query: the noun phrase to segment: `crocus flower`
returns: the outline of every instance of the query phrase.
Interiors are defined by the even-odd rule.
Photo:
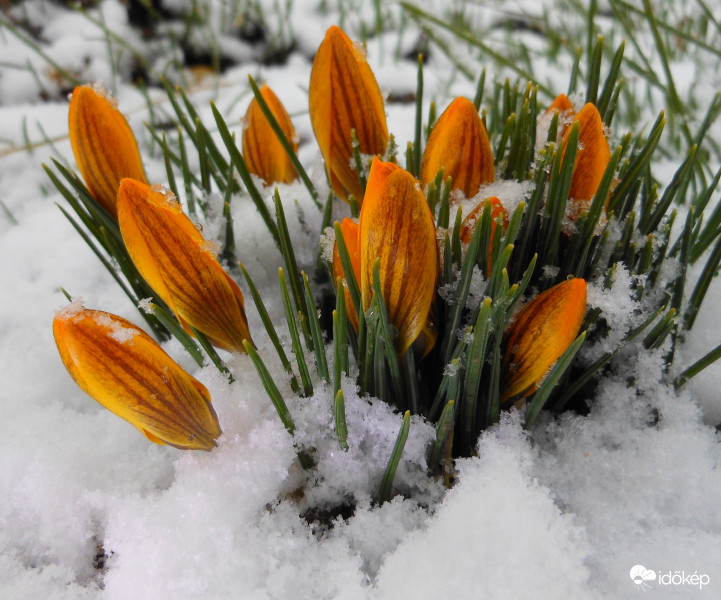
[[[546,113],[560,112],[561,113],[573,113],[573,105],[565,94],[559,94],[549,106],[546,111]]]
[[[461,191],[468,199],[477,193],[481,185],[494,182],[494,161],[489,139],[484,125],[473,103],[462,97],[458,97],[448,107],[439,118],[433,128],[423,155],[420,177],[422,184],[426,185],[434,179],[440,169],[444,168],[444,177],[452,176],[452,189]]]
[[[584,279],[574,278],[561,283],[543,292],[523,307],[504,337],[505,350],[503,364],[505,374],[503,382],[502,399],[506,401],[516,396],[527,396],[532,394],[548,371],[575,339],[581,327],[586,311],[586,283]]]
[[[379,270],[381,290],[388,309],[389,321],[399,331],[395,349],[401,357],[423,331],[426,335],[424,355],[430,350],[435,342],[435,331],[432,327],[432,306],[439,269],[439,260],[434,221],[420,186],[413,176],[393,163],[380,161],[376,156],[371,166],[365,197],[360,216],[360,282],[363,310],[368,310],[373,296],[373,271],[375,260],[380,259]]]
[[[250,172],[255,174],[264,180],[267,185],[277,182],[290,183],[299,177],[296,170],[265,116],[257,100],[253,97],[245,116],[245,127],[243,131],[242,142],[243,156]],[[298,151],[295,132],[289,116],[284,107],[272,90],[265,84],[260,92],[286,137],[292,145],[294,151]]]
[[[331,186],[340,197],[347,200],[349,195],[353,195],[358,202],[362,202],[363,194],[357,171],[351,166],[353,155],[351,140],[351,130],[355,130],[361,154],[378,156],[384,152],[388,141],[388,134],[383,99],[375,78],[360,47],[352,42],[342,30],[335,26],[330,26],[314,58],[309,87],[309,102],[311,123],[323,157]]]
[[[361,272],[360,265],[359,242],[359,225],[350,219],[346,217],[340,224],[341,231],[352,265],[356,281],[360,286],[360,276]],[[352,325],[357,333],[359,326],[359,319],[353,304],[338,250],[337,243],[335,243],[333,251],[333,261],[332,265],[335,280],[341,279],[347,312],[348,317]]]
[[[109,99],[104,90],[85,85],[75,88],[70,104],[69,113],[69,136],[74,155],[83,178],[91,194],[113,217],[117,218],[116,198],[121,179],[128,177],[139,181],[146,182],[138,146],[132,131],[124,116],[117,108],[116,101]]]
[[[464,218],[459,235],[462,242],[466,244],[470,242],[479,220],[485,207],[491,205],[491,225],[486,275],[490,274],[492,264],[492,254],[494,237],[496,233],[497,225],[497,219],[502,216],[503,228],[504,232],[508,225],[508,219],[507,214],[500,200],[496,197],[489,197],[481,202]]]
[[[575,114],[573,105],[565,94],[559,94],[549,106],[543,114],[539,116],[540,131],[539,132],[543,137],[543,141],[545,142],[550,124],[555,112],[559,113],[556,142],[563,139],[565,133]]]
[[[83,390],[103,406],[139,429],[154,443],[171,445],[183,449],[211,450],[221,432],[207,389],[172,360],[150,336],[125,319],[105,312],[90,310],[72,304],[56,314],[53,324],[53,332],[61,358],[70,375]]]
[[[243,340],[251,340],[244,308],[244,299],[237,285],[220,266],[213,254],[213,250],[186,215],[172,194],[160,191],[138,181],[123,179],[118,194],[118,217],[121,233],[129,254],[139,272],[158,295],[171,309],[185,328],[189,330],[189,325],[206,335],[213,345],[230,351],[245,352]]]
[[[611,156],[609,145],[604,132],[604,128],[601,117],[596,107],[592,103],[588,103],[575,116],[572,123],[579,122],[578,148],[568,198],[572,200],[578,211],[587,210],[598,188]],[[564,136],[562,145],[564,156],[571,130],[570,125]]]

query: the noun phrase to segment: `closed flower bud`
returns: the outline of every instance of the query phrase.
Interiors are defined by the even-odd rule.
[[[573,113],[573,105],[565,94],[559,94],[549,106],[546,111],[546,113],[560,112],[561,113]]]
[[[575,114],[573,105],[565,94],[561,94],[556,97],[543,114],[539,116],[540,133],[545,141],[551,121],[555,112],[559,113],[558,118],[558,125],[556,142],[563,139],[565,133]]]
[[[145,184],[129,179],[123,179],[118,194],[118,217],[121,233],[129,254],[139,272],[158,295],[172,310],[186,330],[191,326],[206,335],[212,344],[225,350],[244,353],[243,340],[251,340],[244,308],[244,299],[237,285],[220,266],[214,255],[212,246],[207,242],[184,213],[172,194],[156,190]]]
[[[506,211],[500,201],[497,197],[489,197],[478,204],[464,219],[461,226],[460,235],[461,242],[469,244],[479,220],[482,216],[483,211],[486,206],[491,206],[491,226],[486,275],[490,274],[492,264],[492,255],[493,245],[499,217],[502,217],[503,231],[508,227],[508,219]]]
[[[257,100],[253,97],[245,116],[245,127],[243,131],[242,142],[243,156],[250,172],[257,175],[264,180],[267,185],[274,183],[290,183],[299,177],[296,170],[264,114]],[[295,151],[297,151],[297,145],[295,131],[287,112],[277,97],[268,86],[264,85],[260,91],[263,98]]]
[[[426,185],[434,179],[440,169],[444,168],[444,177],[452,176],[452,189],[462,192],[466,198],[472,198],[478,191],[480,186],[494,181],[494,161],[489,139],[484,125],[473,103],[462,97],[458,97],[448,107],[439,118],[433,128],[423,155],[420,177],[422,184]]]
[[[601,117],[596,107],[592,103],[588,103],[575,116],[572,123],[579,122],[578,148],[568,197],[575,204],[577,211],[588,210],[610,160],[611,154]],[[571,130],[570,125],[564,136],[562,144],[564,156]]]
[[[116,198],[121,179],[130,178],[146,182],[138,146],[132,131],[125,118],[117,108],[115,102],[109,99],[103,90],[98,91],[90,86],[75,87],[70,104],[69,113],[69,136],[74,155],[83,178],[91,194],[113,217],[117,218]]]
[[[359,242],[358,238],[359,230],[359,226],[349,218],[345,218],[340,224],[341,231],[352,265],[356,281],[360,286],[360,265]],[[348,318],[357,333],[359,326],[359,319],[353,304],[338,250],[337,242],[333,250],[333,261],[332,265],[335,280],[341,279],[345,298],[345,302]],[[340,294],[340,289],[336,291]]]
[[[311,123],[323,157],[331,186],[340,197],[346,200],[352,194],[360,204],[364,196],[358,173],[351,165],[353,158],[351,139],[351,130],[355,130],[361,153],[367,155],[381,155],[386,149],[388,138],[384,104],[377,82],[359,46],[354,44],[340,28],[331,25],[314,58],[309,87],[309,102]]]
[[[561,283],[545,291],[524,306],[505,335],[503,341],[505,349],[503,361],[504,372],[502,399],[506,401],[516,396],[528,396],[533,393],[549,370],[567,349],[575,339],[583,322],[586,310],[586,283],[584,279],[574,278]]]
[[[125,319],[105,312],[90,310],[71,305],[57,314],[53,323],[53,332],[61,358],[70,375],[83,390],[103,406],[139,429],[154,443],[171,445],[183,449],[212,450],[221,431],[206,388],[174,362],[149,335]]]
[[[401,357],[421,334],[425,334],[423,355],[427,354],[435,343],[436,333],[432,323],[432,307],[439,270],[439,260],[434,221],[420,186],[413,176],[393,163],[382,162],[376,157],[371,166],[366,193],[360,216],[360,284],[364,311],[369,308],[373,295],[373,270],[376,259],[380,259],[379,269],[381,291],[388,310],[389,321],[399,331],[395,349]]]

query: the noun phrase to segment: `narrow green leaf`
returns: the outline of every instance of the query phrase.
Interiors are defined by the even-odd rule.
[[[278,270],[281,296],[285,312],[293,349],[298,367],[303,388],[304,396],[308,397],[313,394],[313,388],[308,368],[306,363],[303,349],[301,344],[297,326],[296,318],[293,311],[283,269],[279,268]]]
[[[392,496],[393,481],[403,452],[408,435],[410,426],[410,411],[405,411],[403,418],[403,422],[398,434],[397,439],[390,458],[382,480],[379,492],[379,502],[382,504],[391,500]]]
[[[348,434],[345,413],[344,395],[342,390],[338,390],[334,398],[334,415],[336,435],[337,435],[340,445],[343,450],[348,450],[347,436]]]
[[[282,396],[260,356],[251,343],[246,340],[243,343],[261,379],[263,385],[285,428],[292,435],[294,434],[295,426],[286,404]]]

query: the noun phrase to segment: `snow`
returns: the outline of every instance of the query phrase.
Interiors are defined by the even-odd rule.
[[[198,368],[176,340],[163,348],[208,389],[224,433],[213,452],[187,452],[154,444],[86,396],[63,369],[51,332],[52,315],[68,306],[60,286],[92,308],[119,314],[141,327],[144,321],[54,204],[67,205],[40,167],[54,158],[74,164],[67,136],[67,91],[46,61],[3,29],[0,44],[3,61],[34,66],[36,73],[0,64],[0,199],[13,218],[0,209],[0,401],[5,425],[0,455],[0,597],[93,600],[177,598],[232,599],[541,598],[628,598],[638,591],[628,573],[637,564],[658,573],[695,572],[709,576],[704,595],[721,596],[721,448],[715,426],[721,422],[721,366],[710,367],[677,393],[659,378],[665,348],[649,353],[630,346],[614,361],[612,373],[598,385],[589,415],[540,416],[532,436],[523,431],[519,413],[511,413],[479,439],[477,456],[457,461],[451,490],[425,473],[425,450],[435,430],[415,416],[395,481],[399,495],[380,507],[374,500],[402,418],[377,399],[360,396],[352,380],[344,380],[349,451],[343,452],[333,431],[332,389],[318,381],[309,399],[293,395],[245,286],[249,325],[259,350],[285,398],[297,426],[295,441],[283,428],[248,357],[223,354],[237,379],[232,385],[211,366]],[[247,75],[269,83],[291,114],[300,141],[299,156],[323,199],[329,191],[307,112],[307,87],[312,57],[329,24],[339,23],[359,37],[360,23],[373,27],[376,3],[359,0],[357,10],[317,12],[317,1],[293,2],[287,22],[273,14],[275,2],[262,0],[272,38],[294,40],[295,48],[283,65],[260,65],[256,47],[220,36],[225,54],[240,61],[218,80],[187,89],[205,124],[214,123],[207,101],[212,98],[238,137],[249,98]],[[43,32],[43,50],[82,82],[102,81],[113,91],[139,139],[149,181],[167,184],[164,164],[142,123],[150,118],[144,96],[126,82],[133,62],[125,49],[113,74],[102,28],[56,3],[29,0],[11,9]],[[276,272],[282,260],[253,204],[246,196],[231,199],[238,256],[253,278],[275,323],[283,322]],[[420,30],[409,22],[367,42],[367,54],[383,92],[398,97],[416,90],[416,62],[400,58],[416,51]],[[600,308],[611,333],[602,345],[582,350],[589,363],[611,348],[636,321],[628,272],[620,268],[609,290],[589,285],[589,306]],[[322,219],[301,182],[279,187],[300,266],[313,270]],[[452,95],[474,96],[476,84],[463,78],[444,55],[436,51],[425,66],[424,115],[433,99],[441,112]],[[721,282],[715,281],[699,314],[697,326],[678,351],[678,372],[720,343],[721,326],[715,312],[721,298]],[[718,64],[697,65],[688,59],[673,58],[672,71],[682,99],[694,88],[699,123],[721,81]],[[135,48],[147,49],[159,71],[173,61],[162,40],[140,40],[120,1],[104,0],[90,13]],[[414,104],[388,103],[388,123],[402,150],[413,136]],[[527,184],[498,181],[465,203],[467,211],[486,196],[497,195],[509,211],[528,194]],[[627,69],[627,90],[640,96],[639,123],[648,128],[665,101],[658,91],[647,92]],[[566,91],[570,61],[562,54],[556,64],[537,59],[537,78],[554,89]],[[654,598],[694,598],[700,590],[684,585],[662,585],[660,574],[651,591]],[[207,198],[213,208],[202,230],[213,241],[223,240],[218,194]],[[306,483],[294,443],[314,447],[317,463]],[[539,13],[555,3],[523,0],[504,3],[508,13]],[[498,10],[472,5],[466,17],[483,27],[500,17]],[[586,27],[560,8],[550,16],[562,32]],[[222,29],[224,3],[210,2],[210,21],[227,33],[237,25],[229,21]],[[669,157],[654,175],[667,182],[683,156]],[[624,37],[607,18],[598,18],[612,48]],[[159,116],[172,112],[161,90],[148,90]],[[404,19],[398,5],[379,3],[388,23]],[[164,0],[164,7],[180,15],[191,3]],[[442,15],[446,3],[436,0],[423,9]],[[486,83],[513,73],[489,70]],[[497,48],[505,39],[498,32],[485,41]],[[517,37],[539,46],[534,33],[520,32]],[[617,140],[626,132],[620,122],[611,127]],[[721,142],[718,123],[706,135]],[[272,188],[266,188],[263,197],[272,211]],[[199,34],[193,40],[200,48],[209,41]],[[683,2],[668,9],[682,14]],[[27,138],[38,145],[23,151]]]

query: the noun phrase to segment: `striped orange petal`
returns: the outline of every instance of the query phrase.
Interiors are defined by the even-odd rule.
[[[74,155],[83,178],[91,194],[113,217],[117,218],[116,198],[121,179],[128,177],[139,181],[146,182],[138,146],[132,131],[122,113],[117,109],[115,101],[109,99],[104,91],[86,85],[75,88],[70,104],[69,113],[69,136]]]
[[[461,226],[460,235],[461,241],[466,244],[470,242],[478,221],[482,216],[482,212],[486,206],[491,206],[491,228],[488,252],[487,268],[486,275],[490,274],[491,269],[493,244],[497,226],[497,221],[498,217],[502,217],[503,226],[501,234],[508,226],[508,216],[500,200],[496,197],[489,197],[478,204],[464,219]]]
[[[395,346],[401,357],[424,330],[430,337],[425,340],[425,354],[429,351],[435,341],[434,328],[428,326],[439,270],[439,260],[434,221],[420,186],[413,176],[393,163],[381,162],[376,156],[371,166],[365,198],[360,217],[360,283],[364,311],[369,308],[372,298],[373,269],[376,259],[380,260],[380,283],[390,322],[399,331]]]
[[[424,186],[430,183],[436,176],[440,169],[444,168],[444,177],[452,176],[452,189],[461,191],[467,199],[473,197],[478,191],[480,186],[494,181],[494,161],[489,139],[484,125],[473,103],[462,97],[458,97],[448,107],[440,117],[433,128],[423,155],[420,178]]]
[[[576,157],[568,199],[573,201],[579,212],[588,209],[600,183],[611,156],[609,145],[604,132],[604,127],[598,110],[592,103],[588,103],[575,116],[573,122],[579,122],[579,146]],[[571,131],[570,126],[563,137],[563,151],[564,157]]]
[[[250,172],[255,174],[264,180],[267,185],[278,182],[283,183],[290,183],[299,177],[296,170],[265,116],[257,100],[253,97],[245,116],[245,126],[242,137],[243,156]],[[273,91],[265,84],[260,91],[263,98],[295,151],[297,151],[296,134],[288,113]]]
[[[158,191],[143,183],[125,178],[121,183],[118,195],[118,217],[121,233],[129,254],[141,274],[157,294],[173,311],[187,330],[189,325],[205,334],[213,345],[231,351],[245,353],[243,340],[251,340],[241,291],[216,260],[211,245],[207,243],[186,215],[172,194]]]
[[[207,389],[172,360],[150,336],[125,319],[105,312],[85,309],[71,305],[56,315],[53,324],[53,332],[62,361],[72,377],[81,388],[104,407],[139,428],[152,442],[171,445],[183,449],[211,450],[221,432]]]
[[[350,219],[346,217],[340,224],[341,231],[349,256],[351,260],[356,281],[360,286],[360,265],[359,242],[358,238],[359,232],[359,225]],[[334,245],[332,266],[335,280],[341,279],[345,298],[345,302],[348,318],[357,333],[359,326],[359,320],[353,304],[338,250],[337,243]]]
[[[509,329],[504,336],[505,349],[503,362],[504,372],[502,399],[506,401],[516,396],[527,396],[533,393],[548,371],[575,339],[583,322],[586,310],[586,283],[584,279],[574,278],[561,283],[545,291],[524,306]]]
[[[364,196],[358,173],[351,165],[353,154],[351,142],[351,130],[355,130],[361,154],[379,155],[384,152],[388,142],[388,134],[383,100],[376,80],[359,46],[353,43],[343,31],[335,26],[330,26],[314,58],[309,87],[309,102],[311,123],[323,157],[331,186],[338,196],[346,200],[352,194],[360,204]]]

